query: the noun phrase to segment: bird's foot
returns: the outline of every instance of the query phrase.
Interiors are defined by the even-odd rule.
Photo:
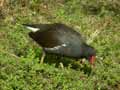
[[[63,63],[60,62],[60,66],[63,70],[64,68],[64,67]]]

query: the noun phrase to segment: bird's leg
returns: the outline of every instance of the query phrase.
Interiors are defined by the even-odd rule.
[[[64,66],[62,62],[60,62],[60,66],[63,70],[64,68]],[[64,57],[62,56],[59,58],[64,59]]]
[[[41,61],[40,59],[40,64],[43,64],[46,54],[44,50],[42,53]]]
[[[64,66],[63,63],[61,61],[59,64],[61,69],[62,68],[63,70]],[[64,58],[60,56],[57,56],[58,61],[59,60]]]

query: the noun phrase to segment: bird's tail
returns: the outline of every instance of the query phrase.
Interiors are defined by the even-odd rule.
[[[28,29],[32,31],[33,32],[35,32],[41,29],[39,28],[38,28],[36,24],[21,24],[24,26]]]
[[[50,28],[51,24],[21,24],[30,30],[34,32],[41,30],[40,31],[48,30]]]

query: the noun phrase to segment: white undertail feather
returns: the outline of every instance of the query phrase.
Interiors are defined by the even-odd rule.
[[[36,32],[40,30],[39,28],[29,27],[31,26],[26,26],[26,28],[34,32]]]

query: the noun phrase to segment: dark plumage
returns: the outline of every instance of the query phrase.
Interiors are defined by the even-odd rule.
[[[32,39],[36,41],[43,49],[44,52],[47,53],[56,54],[69,57],[77,58],[77,59],[81,58],[85,58],[87,59],[92,63],[94,62],[94,58],[96,53],[94,48],[86,44],[82,38],[80,34],[71,28],[63,24],[57,23],[53,24],[24,24],[27,28],[32,30],[35,32],[30,32],[29,35]],[[35,30],[32,29],[34,28]]]

